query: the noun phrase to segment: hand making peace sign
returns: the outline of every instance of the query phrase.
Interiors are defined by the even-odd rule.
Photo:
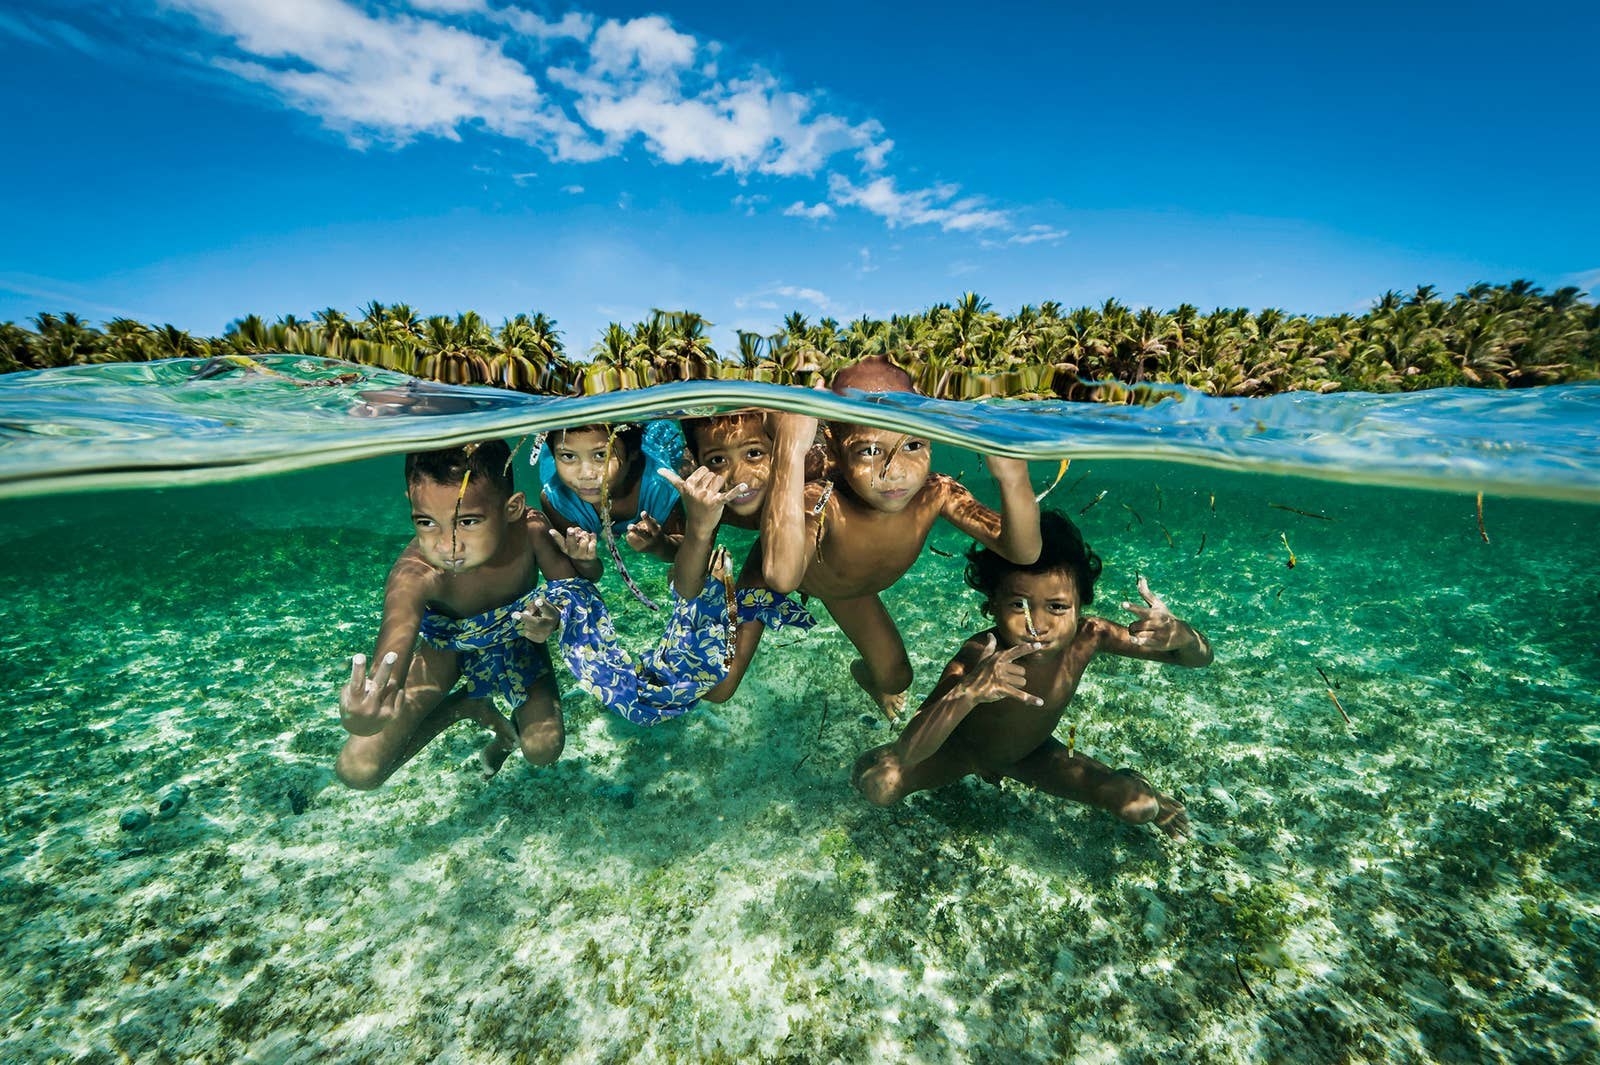
[[[992,632],[988,635],[984,656],[967,675],[963,683],[975,704],[989,703],[1004,698],[1012,698],[1034,706],[1042,706],[1044,700],[1025,691],[1026,671],[1017,660],[1037,650],[1041,645],[1029,641],[996,651],[997,640]]]

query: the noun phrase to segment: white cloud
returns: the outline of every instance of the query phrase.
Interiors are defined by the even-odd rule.
[[[873,262],[872,255],[870,248],[863,247],[859,249],[857,271],[858,276],[873,272],[878,269],[877,265]]]
[[[507,7],[490,12],[491,18],[509,27],[522,36],[545,42],[564,39],[587,40],[593,31],[593,17],[582,12],[568,12],[557,22],[550,22],[533,13],[517,7]]]
[[[1562,284],[1575,286],[1586,292],[1600,293],[1600,267],[1567,275],[1561,279]]]
[[[725,168],[739,174],[760,173],[782,176],[812,175],[841,150],[870,150],[883,132],[874,121],[855,123],[830,113],[816,113],[812,98],[783,88],[774,78],[757,67],[742,77],[716,80],[717,65],[700,63],[701,55],[718,51],[715,43],[703,44],[673,29],[663,17],[651,16],[625,22],[607,21],[595,32],[587,62],[551,68],[550,79],[576,96],[570,105],[583,122],[600,136],[604,151],[613,155],[638,138],[650,152],[668,163],[700,162]]]
[[[648,75],[664,75],[689,66],[694,60],[698,45],[693,37],[677,32],[663,16],[653,15],[622,22],[608,20],[596,31],[590,44],[592,71],[603,74],[622,75],[633,73]]]
[[[375,16],[340,0],[281,0],[268,6],[244,0],[167,0],[173,6],[188,11],[213,31],[230,39],[245,58],[226,56],[213,60],[219,68],[272,89],[292,105],[312,113],[359,144],[373,138],[403,144],[423,134],[459,140],[459,129],[472,123],[507,136],[525,139],[571,136],[570,122],[547,102],[533,77],[494,41],[442,23],[407,15]]]
[[[525,184],[538,176],[536,171],[530,171],[528,172],[514,173],[510,176],[514,182],[520,186]]]
[[[1055,229],[1047,225],[1037,224],[1029,226],[1026,230],[1009,236],[1008,243],[1023,245],[1047,241],[1052,242],[1058,242],[1069,235],[1069,231]]]
[[[881,217],[892,227],[907,225],[935,224],[945,231],[965,232],[1008,227],[1010,222],[1007,212],[986,207],[979,197],[956,198],[960,187],[946,184],[927,189],[900,191],[893,177],[878,177],[858,187],[842,175],[835,173],[829,176],[830,197],[833,203],[843,206],[856,206]]]
[[[787,285],[777,285],[768,290],[772,294],[792,299],[800,300],[813,304],[823,311],[828,312],[832,306],[831,300],[822,291],[812,288]]]
[[[684,32],[662,15],[607,20],[579,10],[551,19],[502,0],[409,0],[398,10],[360,0],[156,0],[162,10],[190,15],[219,40],[184,43],[184,58],[208,57],[209,64],[277,95],[286,105],[308,113],[358,147],[379,143],[401,146],[423,136],[455,140],[473,130],[532,144],[557,162],[589,162],[637,151],[666,164],[698,163],[748,178],[816,178],[829,169],[826,202],[795,201],[783,214],[813,221],[828,218],[840,207],[859,207],[891,226],[935,225],[946,232],[1011,234],[1022,245],[1066,236],[1039,225],[1016,234],[1009,213],[950,185],[902,190],[884,169],[894,144],[878,121],[834,113],[821,93],[797,91],[758,66],[733,63],[718,43]],[[37,37],[45,31],[37,22],[0,21],[0,32]]]
[[[569,184],[562,187],[561,191],[568,194],[575,195],[581,195],[585,190],[584,186],[576,184]]]
[[[780,297],[792,309],[794,301],[800,301],[814,305],[824,314],[833,313],[834,305],[826,294],[815,288],[783,284],[772,284],[747,295],[737,297],[734,302],[736,308],[743,309],[750,307],[763,310],[777,310],[782,305],[772,297]]]
[[[487,9],[485,0],[407,0],[409,6],[416,10],[450,14],[484,13]]]
[[[797,201],[783,210],[784,216],[805,218],[811,220],[819,220],[833,217],[835,213],[830,205],[824,202],[808,205],[801,201]]]
[[[874,171],[881,170],[885,164],[887,154],[893,148],[894,142],[886,137],[862,148],[856,155],[865,170]]]

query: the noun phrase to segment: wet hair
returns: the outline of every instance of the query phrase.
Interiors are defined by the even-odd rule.
[[[753,419],[760,423],[762,432],[766,431],[764,413],[759,411],[744,411],[736,413],[709,417],[687,418],[680,423],[689,454],[695,461],[699,461],[701,450],[699,436],[700,432],[720,423]]]
[[[1040,513],[1041,553],[1034,563],[1021,566],[976,543],[966,552],[965,582],[987,600],[993,599],[1001,581],[1010,573],[1021,572],[1033,574],[1064,570],[1071,574],[1077,587],[1080,605],[1085,607],[1093,603],[1094,587],[1102,571],[1102,561],[1087,543],[1074,523],[1059,511],[1047,510]]]
[[[830,384],[830,390],[842,396],[849,389],[873,392],[916,392],[915,380],[910,373],[882,355],[866,356],[838,372]]]
[[[830,391],[842,397],[852,390],[893,393],[898,392],[919,394],[915,381],[911,374],[883,355],[866,356],[839,371],[830,384]],[[847,421],[828,421],[825,425],[828,448],[834,457],[842,459],[841,449],[844,439],[855,429],[876,427]]]
[[[511,450],[503,440],[491,439],[456,447],[407,454],[405,462],[405,477],[407,486],[423,481],[447,485],[459,485],[470,475],[470,480],[481,480],[491,485],[507,499],[515,492],[511,463]]]

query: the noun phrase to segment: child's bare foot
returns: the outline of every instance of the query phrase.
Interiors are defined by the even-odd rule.
[[[871,674],[864,660],[857,659],[852,662],[850,669],[853,678],[860,687],[873,696],[881,711],[891,723],[897,724],[901,721],[902,713],[907,701],[907,691],[887,694],[878,691],[872,680]]]
[[[1185,806],[1172,797],[1156,790],[1142,773],[1130,768],[1122,768],[1115,771],[1115,775],[1127,777],[1134,781],[1157,802],[1156,815],[1147,823],[1152,823],[1170,838],[1180,842],[1190,837],[1190,825]],[[1146,823],[1141,820],[1123,815],[1124,820],[1133,820],[1137,823]]]
[[[478,757],[483,769],[483,779],[488,780],[495,776],[502,767],[505,761],[515,748],[507,745],[498,737],[491,740],[482,747],[478,753]]]
[[[517,730],[493,705],[483,700],[471,700],[463,702],[460,712],[461,718],[474,721],[486,728],[494,735],[480,750],[478,756],[484,771],[484,779],[492,778],[500,769],[509,754],[520,746]]]

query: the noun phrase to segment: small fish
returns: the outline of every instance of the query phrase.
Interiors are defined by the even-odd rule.
[[[1293,569],[1297,564],[1297,560],[1290,546],[1285,533],[1280,533],[1280,537],[1288,553],[1288,558],[1286,564],[1286,568]]]
[[[1212,513],[1215,513],[1216,507],[1216,498],[1214,493],[1210,493],[1210,509]]]
[[[1271,507],[1297,514],[1303,516],[1325,521],[1334,521],[1335,519],[1327,515],[1321,513],[1309,511],[1279,503],[1272,502],[1268,504]]]
[[[1163,511],[1164,506],[1164,499],[1162,490],[1159,484],[1153,485],[1157,503],[1157,512]]]
[[[1175,548],[1176,544],[1172,535],[1166,526],[1162,523],[1158,522],[1158,525],[1163,533],[1169,546]]]
[[[1109,490],[1101,490],[1098,494],[1082,507],[1078,513],[1080,517],[1085,514],[1102,500],[1107,494]]]
[[[1036,494],[1036,502],[1043,501],[1060,483],[1070,466],[1071,460],[1065,459],[1060,462],[1056,476],[1050,485],[1042,491]]]
[[[1284,586],[1278,586],[1275,596],[1275,601],[1281,601],[1282,596],[1284,591]]]
[[[1323,680],[1326,686],[1332,689],[1336,689],[1340,687],[1338,683],[1331,681],[1320,666],[1315,666],[1316,670]]]
[[[1125,509],[1137,520],[1140,525],[1144,525],[1144,520],[1140,514],[1130,505],[1124,502],[1124,503],[1119,504]]]
[[[1476,502],[1476,510],[1478,530],[1482,541],[1486,544],[1490,544],[1490,539],[1486,531],[1484,516],[1484,499],[1482,491],[1477,493]]]
[[[1351,720],[1334,691],[1330,687],[1327,691],[1328,695],[1348,727],[1353,727]]]
[[[953,553],[941,549],[935,546],[930,546],[930,551],[937,556],[949,558],[955,557]]]
[[[1195,553],[1196,556],[1200,555],[1204,550],[1206,543],[1206,533],[1202,531],[1202,535],[1196,552]]]
[[[1255,1001],[1260,1001],[1255,994],[1246,980],[1239,962],[1237,954],[1233,956],[1233,964],[1237,976],[1243,988],[1248,996]]]

